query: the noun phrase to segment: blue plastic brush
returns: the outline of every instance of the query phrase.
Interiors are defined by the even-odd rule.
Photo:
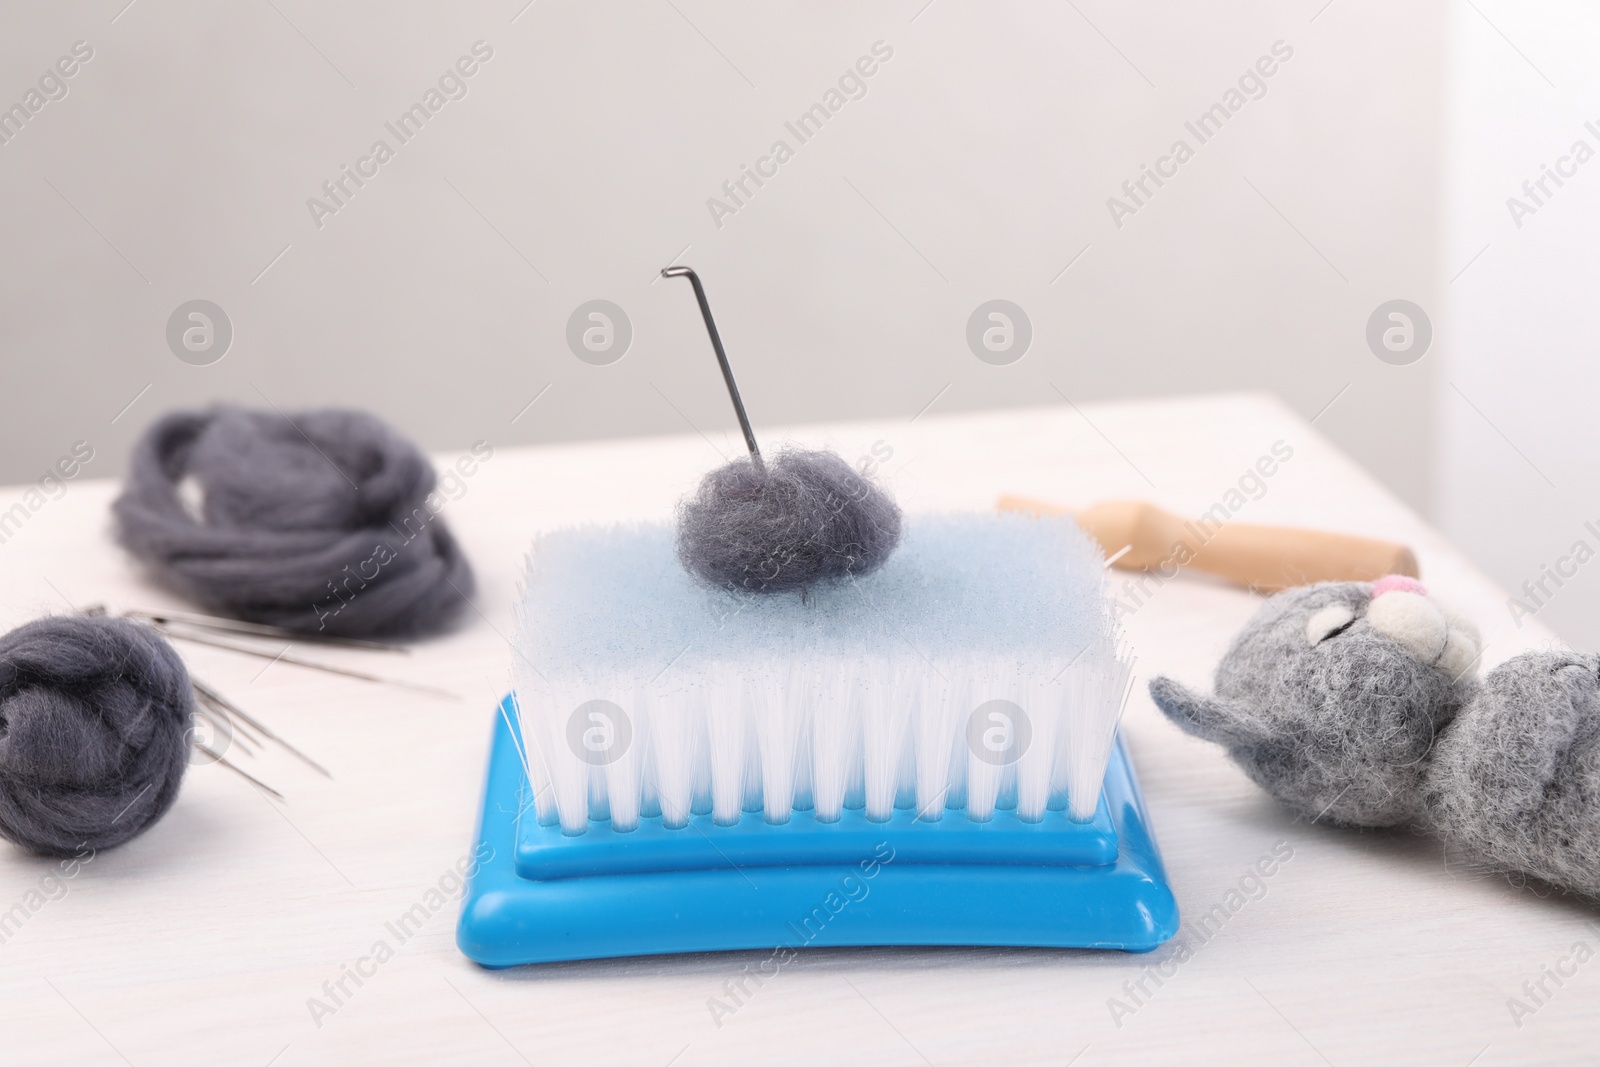
[[[457,941],[469,957],[488,966],[714,949],[857,945],[1016,945],[1150,950],[1176,933],[1177,912],[1117,728],[1132,673],[1107,609],[1101,549],[1069,519],[1002,514],[912,518],[887,559],[848,550],[840,574],[793,589],[774,576],[804,570],[806,547],[764,554],[750,581],[708,583],[667,524],[563,531],[540,538],[531,554],[515,639],[514,692],[499,708],[476,853],[482,861],[467,890]],[[765,471],[697,280],[691,275],[758,471]]]

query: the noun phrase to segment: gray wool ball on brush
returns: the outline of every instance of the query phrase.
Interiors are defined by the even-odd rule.
[[[46,855],[69,856],[122,844],[159,819],[175,801],[188,762],[194,705],[189,674],[175,650],[160,635],[131,621],[102,617],[48,617],[30,622],[0,637],[0,834],[26,850]]]
[[[902,516],[893,501],[832,452],[790,448],[769,459],[762,457],[701,281],[692,268],[674,265],[661,271],[663,277],[681,277],[690,281],[750,456],[712,470],[679,508],[677,550],[680,562],[694,577],[715,588],[754,593],[806,592],[815,585],[863,576],[879,568],[899,543]]]
[[[899,544],[902,517],[894,502],[833,452],[790,449],[764,462],[745,457],[707,473],[695,494],[680,505],[677,549],[680,561],[694,575],[717,588],[772,593],[807,590],[818,583],[866,575],[879,567]]]

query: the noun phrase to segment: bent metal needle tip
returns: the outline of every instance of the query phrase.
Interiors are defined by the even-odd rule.
[[[764,470],[765,465],[741,397],[703,286],[696,272],[688,266],[674,265],[663,269],[660,275],[664,277],[687,277],[692,286],[751,458],[757,470]]]

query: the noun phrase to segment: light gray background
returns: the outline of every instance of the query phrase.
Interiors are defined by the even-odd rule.
[[[1583,367],[1599,161],[1518,232],[1502,201],[1600,110],[1587,60],[1600,29],[1554,8],[1366,0],[1215,4],[709,3],[704,1],[431,3],[109,2],[8,4],[0,28],[0,107],[16,101],[78,39],[96,54],[0,153],[0,337],[10,401],[0,425],[0,479],[30,480],[82,438],[96,448],[89,474],[119,475],[132,439],[161,411],[224,399],[259,406],[354,405],[374,410],[433,449],[697,429],[722,439],[733,423],[687,285],[654,274],[677,258],[703,273],[757,425],[1176,393],[1259,388],[1279,394],[1408,501],[1436,519],[1503,582],[1516,585],[1578,536],[1596,466],[1582,440],[1594,372]],[[495,55],[343,209],[316,228],[305,201],[367,150],[478,39]],[[1370,311],[1396,297],[1417,302],[1434,320],[1433,350],[1408,367],[1380,363],[1364,342]],[[181,363],[164,341],[168,315],[192,298],[217,302],[234,324],[232,349],[210,367]],[[991,298],[1017,302],[1033,321],[1032,349],[1009,367],[978,361],[964,341],[968,315]],[[635,335],[626,357],[605,367],[579,361],[564,342],[568,315],[593,298],[626,308]],[[1280,39],[1295,53],[1213,140],[1201,145],[1184,129]],[[784,130],[880,39],[894,55],[808,144]],[[1196,156],[1120,229],[1105,202],[1182,136]],[[719,228],[705,202],[781,136],[796,156]],[[1595,578],[1582,572],[1541,616],[1574,641],[1600,646],[1600,625],[1586,622]]]

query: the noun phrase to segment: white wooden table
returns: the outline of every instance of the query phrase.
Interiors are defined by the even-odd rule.
[[[707,467],[739,447],[733,433],[496,451],[444,512],[476,563],[480,586],[468,626],[403,658],[351,651],[324,657],[448,688],[459,702],[185,645],[190,667],[333,769],[330,782],[277,753],[243,763],[289,797],[277,806],[218,766],[196,767],[172,813],[148,833],[53,884],[55,865],[0,845],[0,911],[14,910],[0,954],[0,1063],[297,1064],[436,1062],[567,1064],[958,1063],[1496,1064],[1595,1061],[1600,962],[1588,961],[1517,1025],[1507,1003],[1582,942],[1600,950],[1596,911],[1446,863],[1435,843],[1412,835],[1344,832],[1293,820],[1211,746],[1186,738],[1162,720],[1139,685],[1124,726],[1186,922],[1231,899],[1238,909],[1180,962],[1172,945],[1148,955],[1044,950],[900,949],[809,951],[716,1026],[706,1002],[764,953],[707,954],[481,971],[455,950],[453,899],[402,944],[388,928],[465,856],[479,799],[493,704],[508,686],[510,607],[524,548],[536,531],[582,521],[662,517]],[[1491,643],[1487,664],[1555,639],[1535,623],[1511,627],[1502,594],[1424,523],[1275,400],[1250,396],[1065,407],[796,429],[795,439],[833,445],[848,459],[893,449],[882,474],[907,510],[987,509],[1002,490],[1076,503],[1139,496],[1194,515],[1216,503],[1280,439],[1294,452],[1238,518],[1356,530],[1412,543],[1432,588],[1476,615]],[[145,580],[108,535],[113,481],[75,482],[0,546],[0,625],[100,602],[115,608],[183,606]],[[1161,586],[1125,621],[1144,678],[1161,671],[1203,685],[1228,639],[1257,606],[1251,594],[1188,575]],[[344,975],[381,941],[395,952],[358,984]],[[1274,849],[1293,854],[1257,886],[1246,877]],[[0,511],[22,496],[5,490]]]

